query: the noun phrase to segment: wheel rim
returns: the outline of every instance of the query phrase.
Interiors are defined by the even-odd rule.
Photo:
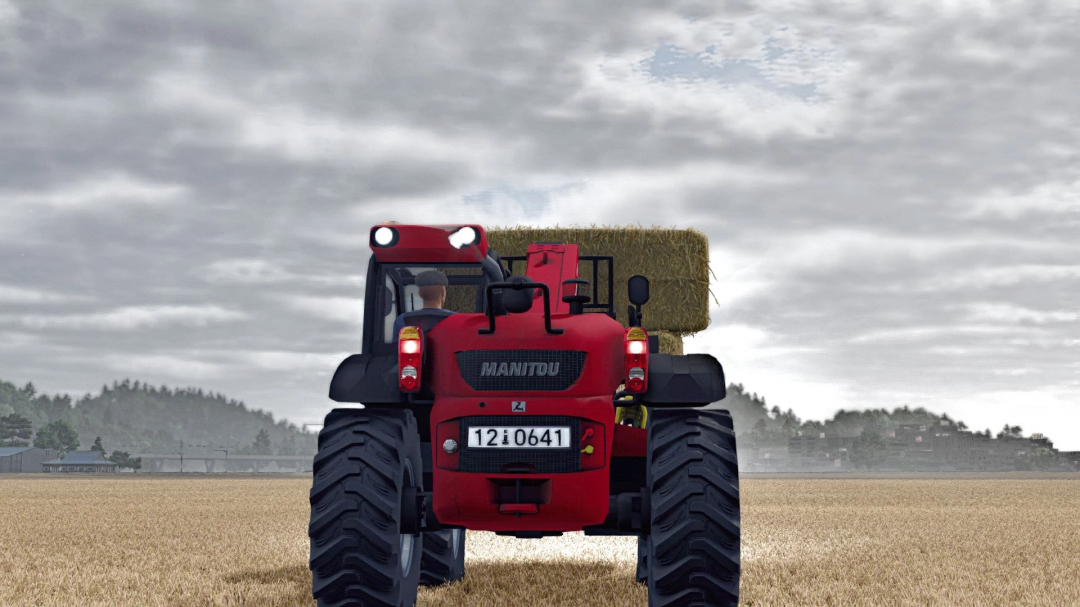
[[[460,540],[464,530],[458,529],[453,529],[451,532],[451,536],[452,554],[455,559],[457,558],[460,552]]]
[[[415,539],[411,534],[401,534],[400,544],[401,564],[403,575],[408,575],[411,568],[412,560],[412,556]]]
[[[411,570],[412,562],[412,558],[415,541],[415,536],[411,534],[401,534],[399,543],[401,566],[403,576],[407,576]],[[411,463],[406,459],[402,486],[405,487],[413,486]]]

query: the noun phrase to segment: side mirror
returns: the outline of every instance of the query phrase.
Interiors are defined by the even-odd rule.
[[[628,279],[628,300],[634,305],[639,307],[645,304],[649,299],[649,282],[647,278],[641,275],[634,275]]]

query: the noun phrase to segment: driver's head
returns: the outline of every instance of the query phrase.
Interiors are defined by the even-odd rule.
[[[425,308],[442,308],[445,302],[448,283],[447,277],[441,272],[434,270],[430,270],[419,273],[415,279],[415,283],[418,287],[419,295],[423,301]]]

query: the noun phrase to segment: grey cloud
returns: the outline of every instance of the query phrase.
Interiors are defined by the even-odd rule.
[[[193,326],[205,326],[209,324],[239,320],[246,318],[244,313],[215,306],[131,306],[103,312],[85,314],[0,316],[0,322],[16,322],[28,328],[37,329],[90,330],[99,331],[128,331],[166,325]]]
[[[300,312],[311,315],[317,318],[331,320],[355,326],[359,326],[362,320],[363,301],[353,297],[319,297],[296,295],[284,296],[284,302],[290,307]]]
[[[200,272],[203,278],[209,282],[221,284],[262,284],[279,283],[293,279],[294,275],[286,271],[277,265],[261,259],[228,259],[212,262]]]
[[[30,304],[53,304],[77,301],[84,301],[88,298],[75,295],[45,291],[33,288],[0,284],[0,303],[9,305]]]
[[[921,290],[956,289],[982,289],[996,287],[1010,287],[1015,285],[1063,280],[1067,282],[1071,280],[1080,279],[1080,265],[1026,264],[1028,265],[1005,265],[990,267],[976,267],[957,273],[943,273],[920,282],[916,287]]]
[[[374,222],[633,223],[698,227],[711,238],[721,300],[707,342],[738,361],[758,392],[786,394],[776,403],[818,413],[817,395],[848,399],[827,406],[895,406],[905,399],[942,406],[1009,391],[1079,396],[1067,383],[1080,332],[1070,318],[1080,291],[1075,241],[1078,138],[1077,13],[1068,2],[944,8],[933,2],[885,5],[705,3],[503,4],[304,3],[282,6],[211,2],[38,2],[0,3],[0,190],[0,309],[5,331],[27,347],[0,350],[4,378],[64,389],[102,384],[128,369],[153,382],[200,383],[306,422],[322,417],[330,359],[358,347],[368,227]],[[140,308],[218,310],[243,316],[194,326],[191,315],[134,326],[115,314]]]
[[[1005,303],[998,303],[987,302],[969,305],[969,310],[972,317],[977,320],[991,320],[1007,322],[1033,323],[1038,325],[1050,323],[1073,322],[1080,320],[1080,312],[1072,310],[1037,310]]]

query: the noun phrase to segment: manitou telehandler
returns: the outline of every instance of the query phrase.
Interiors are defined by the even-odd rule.
[[[488,245],[486,232],[478,225],[432,226],[389,224],[372,227],[364,303],[362,352],[343,360],[331,381],[330,398],[364,406],[331,410],[319,435],[311,492],[310,557],[314,595],[320,606],[402,607],[414,605],[419,585],[443,584],[463,578],[466,530],[484,530],[521,538],[540,538],[579,530],[591,535],[638,535],[638,581],[647,582],[650,607],[736,605],[739,592],[740,560],[739,479],[732,419],[727,411],[701,408],[725,397],[725,381],[721,365],[711,355],[660,355],[656,341],[640,327],[650,283],[640,275],[628,280],[628,327],[616,320],[612,292],[615,259],[610,256],[581,256],[573,243],[534,243],[523,257],[502,259]],[[446,304],[457,314],[422,306],[417,276],[434,271],[446,277]],[[579,266],[592,263],[592,282],[579,278]],[[598,301],[598,277],[606,277],[606,302]],[[512,275],[514,262],[524,262],[525,275]],[[615,415],[617,410],[640,409],[637,416]]]

